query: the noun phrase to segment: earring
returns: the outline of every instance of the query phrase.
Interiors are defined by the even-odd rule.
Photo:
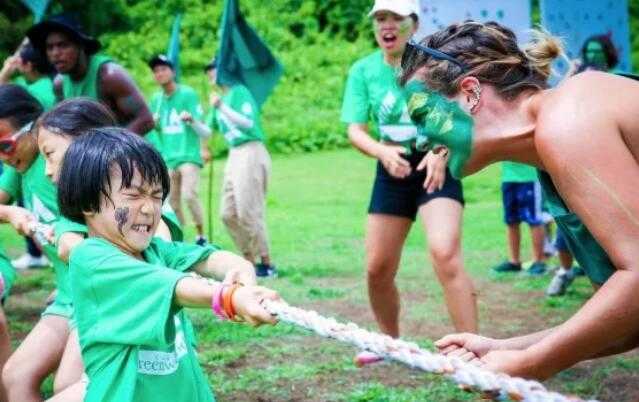
[[[471,105],[470,107],[471,113],[475,107],[479,104],[481,96],[481,89],[478,85],[473,88],[473,92],[474,96],[471,100]]]

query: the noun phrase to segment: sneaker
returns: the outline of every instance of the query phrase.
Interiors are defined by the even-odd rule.
[[[49,266],[49,262],[46,256],[42,255],[39,257],[34,257],[26,252],[25,254],[20,257],[16,259],[11,261],[12,265],[19,270],[25,270],[29,269],[45,267]]]
[[[509,261],[506,261],[492,268],[495,272],[517,272],[521,271],[521,264],[515,264]]]
[[[575,277],[572,273],[572,270],[559,269],[551,281],[546,291],[547,296],[559,296],[564,295],[567,289],[573,281]]]
[[[199,246],[206,246],[208,243],[207,239],[203,236],[197,236],[196,239],[195,244]]]
[[[534,262],[527,271],[528,274],[534,276],[538,276],[542,275],[546,273],[546,264],[543,262]]]
[[[255,263],[256,275],[258,277],[277,277],[277,271],[275,266],[271,264],[267,264],[260,263],[256,264]]]
[[[372,352],[366,351],[362,351],[355,356],[354,361],[357,366],[361,368],[362,367],[380,362],[384,360],[383,357]]]

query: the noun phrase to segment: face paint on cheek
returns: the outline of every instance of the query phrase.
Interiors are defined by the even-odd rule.
[[[402,20],[399,24],[398,29],[399,27],[398,31],[401,36],[407,36],[411,34],[411,31],[413,27],[412,20],[410,17],[407,17]]]
[[[122,229],[124,225],[128,222],[129,216],[129,210],[128,206],[123,208],[116,208],[115,211],[115,220],[118,226],[118,231],[119,231],[122,236],[123,234]]]
[[[424,83],[413,82],[408,84],[406,90],[410,95],[408,105],[409,114],[418,131],[416,142],[416,147],[423,150],[438,145],[446,146],[450,150],[449,167],[452,175],[456,178],[462,178],[464,168],[471,155],[473,142],[473,122],[471,117],[459,107],[457,103],[448,100],[441,95],[425,87]]]

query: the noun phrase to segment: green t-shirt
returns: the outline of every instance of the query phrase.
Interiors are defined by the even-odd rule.
[[[216,249],[181,243],[167,243],[155,237],[143,255],[145,261],[138,260],[124,253],[103,238],[88,238],[73,250],[70,257],[71,280],[83,361],[89,380],[85,401],[118,402],[156,401],[187,402],[210,402],[215,400],[197,360],[188,332],[184,330],[187,321],[183,310],[173,302],[176,283],[195,265],[208,257]]]
[[[157,118],[157,137],[152,142],[160,151],[170,169],[174,169],[184,163],[193,163],[199,166],[203,165],[200,152],[200,138],[189,124],[182,121],[179,116],[184,110],[192,115],[194,120],[203,121],[203,112],[198,95],[191,87],[179,84],[176,89],[170,96],[166,96],[163,91],[159,91],[153,95],[150,104],[150,110]]]
[[[69,75],[63,75],[63,95],[64,99],[68,99],[78,97],[88,97],[95,100],[100,100],[99,85],[99,74],[101,66],[106,63],[112,62],[110,57],[98,54],[90,56],[87,72],[83,78],[78,81],[72,80]]]
[[[507,161],[501,163],[502,169],[502,182],[505,183],[509,182],[516,183],[536,182],[538,179],[537,172],[536,168],[529,165]]]
[[[4,170],[0,178],[0,189],[9,194],[13,200],[17,200],[21,195],[23,200],[25,208],[34,214],[38,221],[45,224],[54,225],[60,216],[57,201],[57,192],[55,186],[45,174],[45,160],[39,153],[35,160],[24,173],[20,173],[10,166],[4,166]],[[43,246],[43,251],[52,263],[56,277],[57,293],[55,303],[61,305],[67,306],[72,304],[69,287],[68,268],[66,264],[58,258],[57,249],[52,245],[47,244]]]
[[[343,99],[341,115],[341,121],[348,124],[355,123],[368,123],[370,119],[374,124],[372,130],[381,140],[394,142],[409,145],[415,138],[417,134],[417,127],[412,123],[407,106],[407,101],[397,81],[397,70],[385,62],[380,49],[372,54],[356,62],[351,68],[349,72]]]
[[[579,264],[584,270],[591,281],[600,285],[606,282],[616,269],[606,252],[576,214],[570,210],[561,197],[553,183],[551,178],[546,172],[538,171],[538,176],[539,180],[549,213],[553,216],[557,225],[561,230],[563,235],[570,250]]]
[[[245,86],[237,84],[231,87],[229,91],[222,97],[222,102],[228,107],[234,111],[239,113],[252,122],[251,128],[244,128],[240,127],[232,121],[223,113],[215,109],[210,110],[206,120],[208,125],[213,129],[221,132],[230,148],[236,147],[245,143],[253,141],[258,141],[263,142],[265,137],[261,124],[259,107],[250,91]]]
[[[4,282],[4,290],[0,296],[0,299],[5,300],[9,296],[11,288],[16,278],[16,273],[15,269],[0,246],[0,273]]]
[[[33,96],[38,100],[43,107],[44,111],[47,111],[53,107],[56,102],[53,83],[50,77],[44,76],[33,82],[29,82],[23,77],[19,77],[14,80],[14,83],[23,87]]]

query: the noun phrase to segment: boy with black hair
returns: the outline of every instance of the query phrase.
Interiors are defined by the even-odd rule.
[[[62,214],[74,221],[85,223],[89,229],[89,237],[73,250],[70,257],[71,280],[83,358],[89,380],[85,400],[126,402],[156,400],[159,395],[170,395],[171,401],[182,402],[191,401],[210,402],[214,399],[201,368],[185,327],[184,307],[211,307],[219,318],[242,319],[254,325],[276,321],[260,304],[264,299],[277,299],[276,292],[255,286],[255,275],[251,264],[240,257],[213,247],[164,242],[151,236],[160,219],[161,205],[169,191],[169,175],[161,156],[145,141],[121,128],[92,129],[71,144],[65,157],[60,176],[58,198]],[[189,270],[204,276],[225,277],[225,284],[201,278]]]
[[[206,140],[211,134],[211,130],[203,122],[203,112],[198,95],[190,86],[176,83],[174,67],[171,61],[164,55],[159,54],[153,57],[148,63],[156,81],[163,88],[154,94],[151,99],[150,105],[156,123],[157,137],[155,144],[161,153],[169,169],[172,190],[169,199],[170,204],[184,226],[185,219],[182,207],[182,198],[186,202],[195,223],[197,233],[196,244],[205,245],[207,241],[204,236],[203,217],[203,210],[199,195],[200,172],[204,161],[208,161],[210,157]]]

